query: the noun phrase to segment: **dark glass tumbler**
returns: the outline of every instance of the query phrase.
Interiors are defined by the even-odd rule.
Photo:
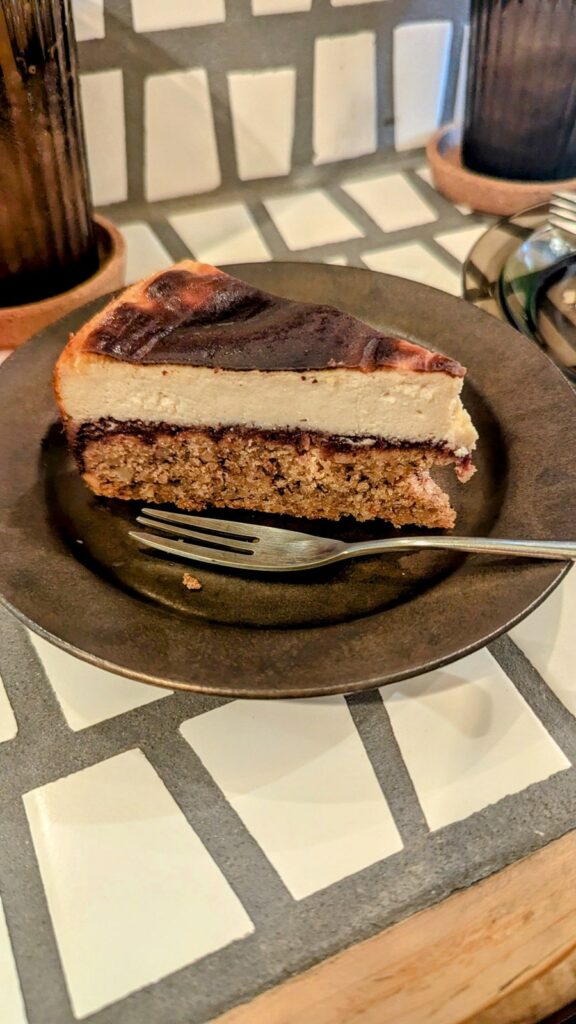
[[[98,253],[91,208],[79,94],[76,48],[69,0],[0,0],[0,306],[10,306],[36,301],[65,291],[91,276],[98,268]]]
[[[473,171],[510,180],[558,180],[576,176],[576,0],[471,0],[471,38],[462,157],[465,166]]]

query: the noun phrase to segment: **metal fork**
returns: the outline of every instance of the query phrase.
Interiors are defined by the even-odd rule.
[[[462,552],[563,560],[576,560],[576,541],[547,541],[454,537],[435,535],[423,537],[405,537],[353,543],[283,529],[144,508],[137,520],[141,525],[176,536],[176,541],[161,535],[130,530],[130,536],[142,545],[181,558],[223,566],[261,571],[297,571],[363,556],[426,549],[440,549]]]
[[[547,220],[549,224],[566,232],[572,235],[576,235],[576,193],[560,191],[553,193],[550,200]]]

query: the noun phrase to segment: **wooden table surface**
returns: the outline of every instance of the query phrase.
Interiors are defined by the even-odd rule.
[[[512,1024],[539,1024],[545,1016],[576,999],[576,831],[518,863],[431,908],[343,952],[255,1000],[217,1018],[214,1024],[342,1024]]]

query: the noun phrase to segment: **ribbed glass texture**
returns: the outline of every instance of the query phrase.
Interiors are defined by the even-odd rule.
[[[69,0],[0,0],[0,305],[5,306],[35,301],[66,290],[93,274],[99,264],[92,218],[80,106],[76,51]]]
[[[576,0],[471,0],[471,41],[463,147],[463,161],[468,168],[481,173],[513,180],[554,180],[576,176]]]

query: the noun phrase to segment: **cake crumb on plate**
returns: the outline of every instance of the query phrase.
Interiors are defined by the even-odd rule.
[[[188,589],[192,591],[197,591],[202,589],[202,585],[200,581],[190,573],[186,572],[183,576],[182,581],[183,585]]]

